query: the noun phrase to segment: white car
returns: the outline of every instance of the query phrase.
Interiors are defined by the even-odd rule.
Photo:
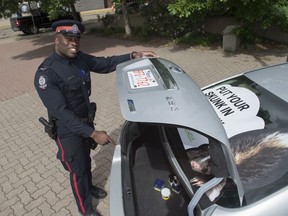
[[[169,215],[173,216],[188,215],[238,216],[249,215],[257,216],[270,215],[288,215],[288,186],[287,164],[288,156],[288,86],[288,64],[282,64],[251,71],[216,83],[202,89],[178,66],[171,62],[160,58],[133,60],[118,65],[116,73],[119,98],[122,115],[126,119],[118,139],[113,158],[110,185],[110,216],[147,215]],[[161,193],[164,188],[169,190],[167,196]]]

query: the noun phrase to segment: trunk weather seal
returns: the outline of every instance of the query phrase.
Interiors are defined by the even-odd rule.
[[[171,165],[173,170],[178,177],[179,177],[183,187],[184,187],[189,196],[192,197],[194,196],[194,192],[193,191],[190,182],[186,176],[180,165],[177,160],[170,146],[166,135],[165,129],[162,125],[159,130],[163,148],[166,153],[168,159]]]

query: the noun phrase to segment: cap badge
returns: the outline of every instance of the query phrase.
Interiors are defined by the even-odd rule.
[[[79,31],[78,27],[75,23],[72,27],[72,30],[73,34],[77,34]]]

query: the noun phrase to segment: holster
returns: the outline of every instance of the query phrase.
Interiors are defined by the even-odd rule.
[[[94,120],[96,116],[97,106],[95,102],[91,102],[90,104],[90,108],[89,110],[90,112],[88,116],[88,122],[93,124]],[[90,138],[86,138],[85,141],[89,146],[90,144],[90,147],[93,151],[97,146],[98,144],[93,140],[95,139],[93,139],[89,137]]]
[[[39,121],[43,124],[45,133],[47,133],[50,138],[54,140],[56,139],[56,123],[55,119],[51,118],[49,118],[49,123],[45,118],[41,117],[40,116]]]
[[[88,122],[93,122],[96,116],[97,106],[95,102],[91,102],[90,105],[89,113],[88,118]]]
[[[84,140],[87,145],[90,145],[90,149],[94,150],[96,148],[98,144],[94,141],[95,140],[89,137],[88,138],[84,138],[86,139]]]

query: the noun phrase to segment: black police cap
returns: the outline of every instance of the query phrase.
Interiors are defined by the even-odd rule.
[[[85,31],[85,27],[81,22],[74,20],[61,20],[57,21],[52,24],[52,28],[56,33],[60,33],[64,35],[78,37],[80,37],[83,32]]]

